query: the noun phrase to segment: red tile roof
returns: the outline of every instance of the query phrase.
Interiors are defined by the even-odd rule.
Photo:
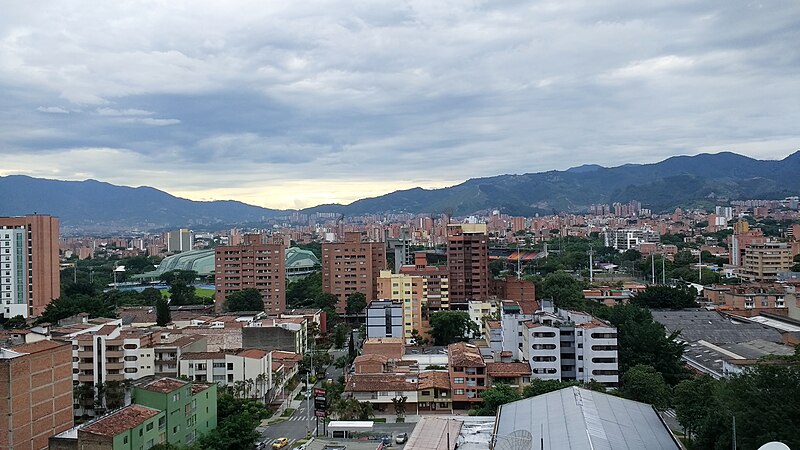
[[[97,420],[79,428],[79,432],[84,432],[104,436],[115,436],[125,431],[136,427],[142,424],[146,421],[158,415],[161,411],[136,404],[132,404]]]
[[[529,364],[520,362],[511,362],[507,363],[499,362],[487,363],[487,375],[494,377],[507,377],[529,375],[532,373]]]
[[[225,359],[225,352],[188,352],[181,355],[181,360],[206,360]]]
[[[146,384],[143,388],[150,391],[164,393],[168,393],[180,388],[188,384],[188,382],[182,380],[171,378],[162,378]]]
[[[417,389],[417,383],[407,382],[407,375],[399,374],[352,374],[346,383],[345,391],[350,392],[367,392],[390,391],[413,391]]]
[[[448,345],[449,364],[452,366],[475,367],[485,367],[485,363],[479,349],[476,346],[462,342],[461,342]]]
[[[202,384],[194,383],[191,388],[192,394],[195,395],[211,387],[207,384]]]
[[[19,353],[23,353],[28,354],[51,350],[62,346],[69,345],[63,341],[45,340],[36,342],[23,344],[11,347],[10,350]]]
[[[450,377],[448,372],[422,372],[419,376],[419,389],[439,388],[442,389],[450,389]]]
[[[235,355],[237,356],[256,359],[262,359],[267,356],[270,352],[258,349],[253,348],[249,349],[246,349],[239,352]]]

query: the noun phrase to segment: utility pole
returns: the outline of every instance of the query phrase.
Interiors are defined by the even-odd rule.
[[[699,284],[702,284],[702,250],[700,250],[699,255],[698,273],[699,279]]]
[[[651,283],[654,284],[655,284],[655,270],[654,257],[655,253],[653,253],[651,257]]]
[[[661,261],[662,265],[662,284],[665,284],[665,253],[662,253],[662,257]]]
[[[589,270],[590,286],[593,282],[593,247],[590,243],[589,256]]]
[[[310,433],[310,419],[311,421],[310,410],[311,388],[309,381],[309,371],[306,374],[306,391],[307,409],[306,432],[306,436],[308,437]]]

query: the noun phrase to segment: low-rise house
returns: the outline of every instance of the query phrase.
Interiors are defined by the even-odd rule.
[[[418,385],[419,377],[415,374],[353,374],[346,380],[345,392],[357,400],[371,403],[374,410],[382,412],[394,412],[392,398],[398,398],[406,397],[406,412],[416,410],[418,399]]]
[[[470,344],[460,342],[448,345],[449,365],[449,371],[453,401],[453,408],[458,409],[469,409],[474,405],[481,402],[481,393],[488,387],[486,369],[486,365],[478,348]]]
[[[217,383],[221,385],[230,386],[240,391],[243,396],[251,398],[264,398],[272,387],[272,378],[273,374],[271,353],[257,349],[246,349],[234,352],[189,352],[182,355],[179,362],[179,376],[187,378],[194,382]]]
[[[452,393],[449,373],[445,371],[427,371],[419,373],[418,391],[419,411],[432,413],[436,412],[447,413],[452,413],[453,409],[452,400]]]
[[[527,363],[521,362],[492,362],[487,364],[487,372],[489,379],[491,385],[501,384],[507,384],[521,391],[525,385],[530,384],[532,372],[530,367]]]

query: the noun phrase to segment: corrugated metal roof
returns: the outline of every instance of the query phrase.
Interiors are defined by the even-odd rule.
[[[545,450],[623,450],[645,449],[662,450],[680,449],[675,439],[651,405],[650,405],[576,387],[572,387],[503,405],[499,413],[497,429],[498,441],[518,430],[530,430],[537,447],[543,436]]]

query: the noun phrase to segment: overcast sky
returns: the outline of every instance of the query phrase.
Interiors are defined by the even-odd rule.
[[[366,1],[44,1],[4,1],[0,15],[0,173],[75,180],[91,178],[130,186],[149,185],[192,199],[235,199],[270,207],[289,208],[352,200],[416,186],[443,187],[474,177],[564,169],[590,162],[606,166],[657,161],[673,155],[730,150],[757,158],[780,159],[800,148],[800,8],[798,0],[740,1],[629,1],[372,0]]]

